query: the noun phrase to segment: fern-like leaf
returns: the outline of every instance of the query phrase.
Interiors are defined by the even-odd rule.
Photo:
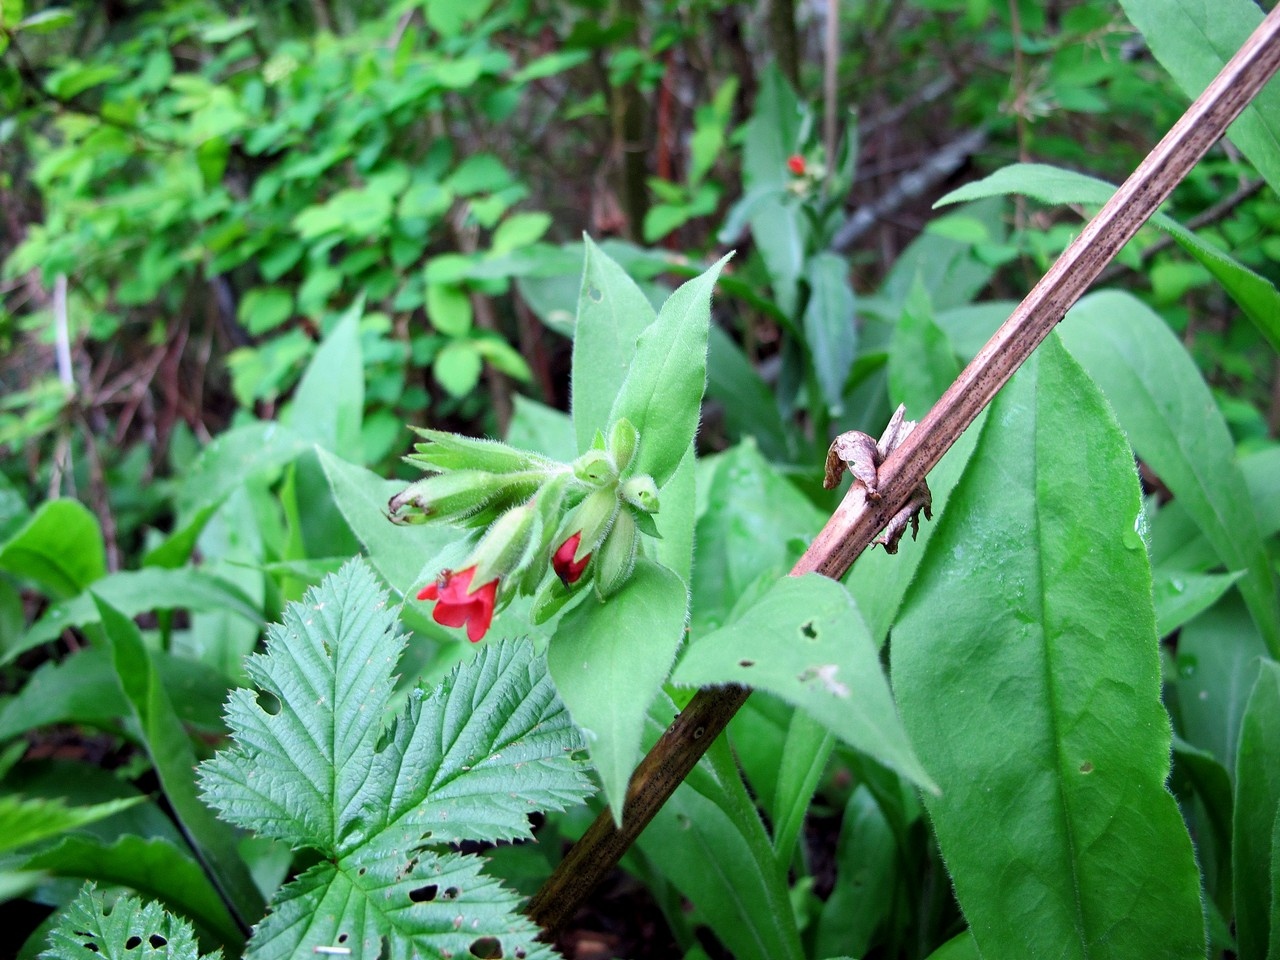
[[[518,897],[479,872],[482,861],[439,847],[461,839],[498,840],[530,837],[528,814],[577,802],[592,790],[582,762],[575,755],[583,747],[542,661],[525,642],[489,644],[429,695],[418,691],[390,725],[382,723],[393,687],[393,671],[404,645],[393,610],[364,561],[353,561],[287,609],[282,624],[269,630],[266,653],[249,658],[247,672],[261,691],[236,690],[228,701],[227,720],[236,744],[200,767],[205,797],[225,818],[260,834],[319,851],[323,859],[282,890],[250,941],[248,957],[308,956],[318,947],[359,956],[460,956],[494,947],[507,957],[552,957],[551,949],[535,941],[537,928],[516,912]]]
[[[168,913],[155,901],[145,903],[132,896],[121,897],[108,909],[101,895],[90,882],[68,907],[50,933],[50,947],[39,954],[40,960],[82,960],[90,956],[104,960],[199,960],[198,945],[190,924]],[[221,950],[205,956],[210,960],[221,960]]]

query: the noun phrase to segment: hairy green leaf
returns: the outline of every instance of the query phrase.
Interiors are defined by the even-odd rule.
[[[575,326],[572,366],[572,417],[579,453],[588,450],[597,430],[604,430],[620,388],[634,359],[640,334],[654,321],[656,314],[648,299],[627,273],[589,238],[584,238],[585,258]]]
[[[625,586],[605,603],[589,596],[564,615],[548,653],[548,665],[559,692],[575,721],[587,733],[589,749],[615,817],[619,818],[629,777],[639,759],[646,712],[665,679],[682,637],[685,619],[686,593],[684,583],[670,570],[641,556]]]
[[[237,838],[227,825],[219,821],[197,795],[194,773],[196,756],[157,670],[153,654],[146,647],[134,622],[100,598],[95,598],[118,678],[134,723],[171,808],[191,844],[219,886],[241,925],[246,926],[260,916],[264,906],[262,897],[237,849]]]
[[[803,316],[805,339],[824,400],[832,415],[838,416],[843,412],[842,401],[845,383],[857,351],[856,298],[849,278],[850,266],[843,257],[824,251],[809,259],[805,267],[805,278],[809,291]]]
[[[313,355],[281,422],[300,437],[352,460],[358,460],[361,453],[361,424],[364,406],[364,374],[359,325],[364,306],[362,296],[344,313]]]
[[[1142,33],[1152,52],[1189,99],[1199,96],[1262,21],[1263,13],[1252,0],[1216,0],[1212,3],[1166,2],[1159,0],[1121,0],[1121,5],[1130,20]],[[1273,190],[1280,191],[1280,90],[1269,84],[1262,89],[1228,130],[1229,138],[1268,181]]]
[[[24,846],[54,837],[110,816],[137,803],[141,798],[120,799],[82,807],[69,807],[58,799],[25,798],[14,795],[0,795],[0,852],[6,853]]]
[[[660,488],[672,476],[694,439],[701,412],[701,401],[706,385],[706,364],[711,295],[718,275],[731,254],[676,290],[663,306],[656,319],[641,333],[627,372],[613,404],[608,420],[609,424],[626,417],[640,433],[641,442],[630,470],[636,474],[650,474]]]
[[[17,531],[0,546],[0,570],[33,582],[56,599],[74,596],[106,573],[105,549],[98,521],[88,509],[76,501],[59,499],[45,502]]]

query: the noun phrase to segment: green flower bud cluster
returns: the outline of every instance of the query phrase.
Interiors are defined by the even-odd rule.
[[[626,418],[612,423],[607,437],[599,431],[590,449],[568,464],[493,441],[468,438],[437,430],[416,430],[423,440],[406,459],[429,474],[389,500],[388,516],[395,523],[447,522],[483,531],[459,571],[445,570],[418,597],[436,601],[435,619],[452,627],[467,623],[469,636],[477,640],[488,627],[494,612],[519,594],[533,595],[533,621],[543,623],[590,584],[601,601],[616,593],[630,577],[641,544],[640,535],[659,536],[653,517],[659,510],[658,489],[652,477],[629,471],[642,438]]]

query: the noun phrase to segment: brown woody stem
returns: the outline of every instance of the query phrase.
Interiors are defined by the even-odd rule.
[[[879,468],[879,503],[867,502],[862,485],[854,485],[792,572],[794,576],[814,571],[837,580],[907,500],[926,475],[1128,241],[1280,67],[1280,9],[1272,11],[1221,72],[1070,245],[919,424]],[[554,931],[572,916],[585,897],[613,867],[749,696],[747,687],[731,686],[700,690],[644,758],[631,779],[620,828],[615,826],[610,811],[603,812],[531,901],[528,913],[537,924]]]

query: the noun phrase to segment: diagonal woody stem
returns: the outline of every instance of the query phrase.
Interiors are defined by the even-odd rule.
[[[930,411],[879,469],[879,503],[867,502],[862,485],[853,485],[822,531],[791,571],[792,575],[816,572],[839,580],[952,445],[1128,241],[1280,67],[1280,9],[1273,9],[1234,57],[1071,244]],[[733,685],[700,690],[664,733],[632,775],[620,827],[615,827],[610,811],[601,814],[531,901],[528,912],[535,922],[553,932],[565,923],[603,876],[610,871],[750,695],[749,688]]]

